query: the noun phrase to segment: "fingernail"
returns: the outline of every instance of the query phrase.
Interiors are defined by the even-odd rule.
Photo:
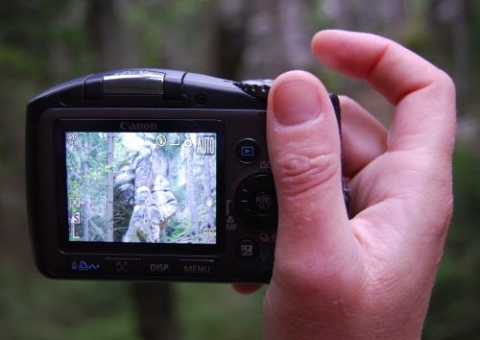
[[[280,124],[289,126],[301,124],[309,121],[315,118],[319,115],[321,107],[321,102],[320,95],[316,86],[305,79],[298,78],[296,79],[288,80],[278,85],[274,93],[273,104],[274,102],[274,107],[273,107],[276,119]]]

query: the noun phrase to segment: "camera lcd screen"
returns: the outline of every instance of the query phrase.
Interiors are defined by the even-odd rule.
[[[184,131],[147,132],[129,131],[77,131],[69,129],[64,131],[66,192],[66,199],[69,243],[111,243],[134,244],[145,243],[165,244],[216,245],[218,241],[216,229],[218,190],[217,185],[219,152],[218,147],[219,137],[215,131],[210,132]]]

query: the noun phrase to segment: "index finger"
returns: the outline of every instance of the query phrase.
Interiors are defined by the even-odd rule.
[[[444,152],[446,148],[452,149],[455,124],[455,92],[453,83],[448,75],[419,56],[391,40],[370,34],[331,30],[326,30],[316,34],[312,41],[312,50],[316,57],[326,66],[350,76],[365,80],[396,107],[394,119],[389,135],[387,149],[392,150],[426,147],[430,150],[439,148]]]

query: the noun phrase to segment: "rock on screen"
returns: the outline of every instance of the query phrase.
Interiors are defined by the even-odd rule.
[[[67,200],[69,241],[76,242],[166,243],[171,244],[216,244],[217,138],[215,133],[169,132],[144,133],[140,132],[97,132],[67,131],[65,135]]]

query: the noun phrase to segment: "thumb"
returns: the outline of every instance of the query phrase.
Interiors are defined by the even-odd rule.
[[[270,159],[275,180],[279,211],[279,220],[275,262],[275,271],[288,268],[291,263],[297,271],[303,268],[311,273],[312,265],[340,269],[338,259],[349,258],[348,254],[354,251],[353,236],[348,224],[348,219],[342,189],[341,158],[341,148],[337,122],[332,104],[326,90],[319,80],[311,74],[300,71],[293,71],[282,75],[276,79],[270,92],[267,115],[267,137]],[[327,274],[321,269],[322,275]]]

